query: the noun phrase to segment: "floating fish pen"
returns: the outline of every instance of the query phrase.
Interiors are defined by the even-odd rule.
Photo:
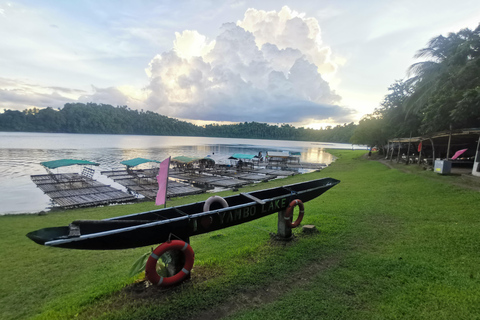
[[[244,186],[251,183],[251,182],[230,177],[217,176],[201,174],[183,173],[175,172],[169,174],[169,176],[178,180],[187,182],[196,185],[203,185],[209,188],[215,187],[228,188],[236,188]]]
[[[125,170],[113,170],[111,171],[102,171],[101,173],[123,186],[132,193],[141,195],[148,199],[153,200],[156,198],[158,190],[158,183],[156,179],[156,174],[153,176],[146,176],[144,170],[132,170],[128,172]],[[167,190],[167,198],[176,197],[204,193],[204,189],[192,186],[175,181],[169,180]]]
[[[136,158],[120,162],[126,166],[126,170],[118,170],[102,171],[101,174],[105,175],[126,188],[132,193],[141,195],[148,199],[153,200],[156,198],[158,191],[158,182],[156,178],[158,174],[158,167],[145,169],[134,169],[132,168],[147,163],[158,163],[160,161],[141,158]],[[195,194],[204,193],[204,189],[173,181],[169,181],[167,189],[167,197],[174,197],[191,195]]]
[[[31,179],[37,186],[41,190],[50,198],[56,206],[66,209],[71,208],[104,205],[109,204],[136,201],[134,197],[122,191],[104,184],[93,179],[94,170],[87,167],[84,168],[81,174],[75,173],[59,173],[55,174],[48,170],[65,166],[78,165],[99,165],[95,163],[82,160],[63,159],[47,162],[40,163],[49,171],[49,174],[41,175],[32,175]]]
[[[327,167],[327,165],[323,163],[288,163],[286,166],[286,168],[299,169],[305,169],[320,170],[326,167]]]
[[[261,174],[272,175],[279,177],[280,176],[292,176],[300,173],[296,171],[283,170],[273,169],[261,168],[253,171],[253,173],[257,173]]]
[[[263,174],[251,172],[232,172],[225,175],[238,179],[255,182],[265,182],[273,179],[277,177],[277,175]]]

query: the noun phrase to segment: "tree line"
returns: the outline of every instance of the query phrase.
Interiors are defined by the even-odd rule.
[[[21,111],[15,110],[6,110],[0,114],[0,131],[42,132],[61,133],[118,134],[151,135],[192,136],[267,139],[290,140],[348,143],[356,127],[354,123],[346,124],[319,130],[304,128],[297,128],[288,124],[283,124],[279,126],[255,122],[249,122],[227,125],[210,124],[202,127],[188,122],[172,118],[149,111],[132,110],[126,106],[114,106],[105,104],[85,103],[68,103],[57,110],[50,107],[43,109],[34,108]]]
[[[418,51],[415,57],[425,60],[416,63],[409,67],[406,80],[398,80],[389,87],[389,93],[384,99],[379,108],[361,120],[352,137],[351,142],[370,145],[385,146],[388,140],[392,138],[425,135],[435,132],[466,128],[480,128],[480,24],[475,30],[465,29],[461,30],[457,33],[449,33],[446,37],[441,35],[431,39],[425,48]]]

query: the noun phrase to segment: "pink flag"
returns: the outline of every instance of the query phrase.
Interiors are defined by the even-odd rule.
[[[456,159],[468,149],[460,149],[462,150],[457,150],[459,151],[455,152],[454,157],[453,155],[451,159],[454,160]]]
[[[157,180],[159,187],[159,189],[157,195],[155,204],[157,205],[161,205],[166,203],[166,196],[167,190],[168,176],[170,157],[160,163],[160,166],[159,173],[157,176]]]

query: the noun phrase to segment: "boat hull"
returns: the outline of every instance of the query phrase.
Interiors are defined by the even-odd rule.
[[[73,222],[68,226],[42,229],[26,234],[30,239],[42,245],[66,248],[96,250],[122,249],[146,246],[161,243],[176,238],[187,240],[189,237],[222,229],[251,221],[286,209],[292,200],[299,199],[305,203],[319,196],[340,182],[331,178],[326,178],[295,184],[231,196],[224,198],[230,206],[226,208],[216,207],[213,203],[210,211],[202,212],[205,202],[201,202],[175,207],[156,210],[102,220],[78,220]]]

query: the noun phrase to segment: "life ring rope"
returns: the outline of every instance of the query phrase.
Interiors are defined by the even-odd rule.
[[[172,241],[163,243],[156,248],[149,257],[146,264],[145,270],[145,274],[148,280],[154,284],[154,285],[166,287],[180,282],[184,280],[191,271],[194,263],[194,252],[191,246],[187,243],[183,241],[179,240],[172,240]],[[164,253],[169,250],[178,250],[184,253],[185,259],[185,263],[181,271],[174,275],[169,277],[162,277],[157,273],[156,268],[158,260]]]
[[[295,228],[299,226],[304,216],[304,207],[303,202],[299,199],[294,199],[289,205],[286,210],[284,218],[285,220],[286,225],[290,228]],[[298,205],[299,207],[299,214],[295,222],[292,223],[294,207]]]

